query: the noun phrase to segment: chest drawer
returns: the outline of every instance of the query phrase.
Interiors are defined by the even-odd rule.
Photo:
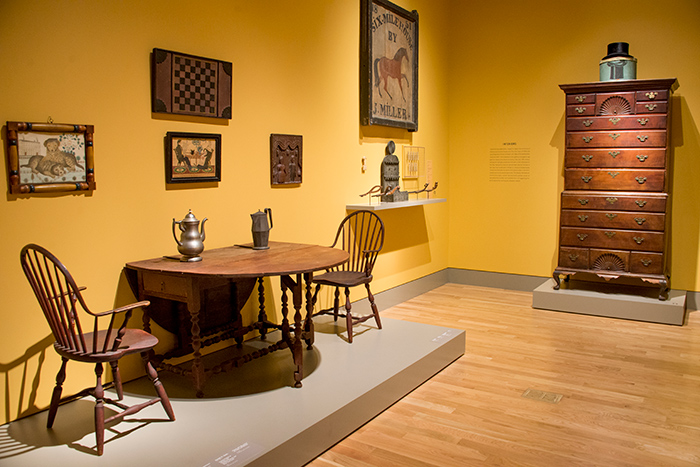
[[[567,147],[574,148],[637,147],[666,147],[666,130],[643,130],[639,131],[621,130],[607,130],[605,131],[572,132],[566,134],[566,139]]]
[[[563,226],[584,227],[591,227],[613,229],[629,229],[646,230],[663,231],[665,226],[665,215],[660,213],[652,213],[648,212],[638,213],[619,211],[572,210],[565,209],[561,211],[561,223]]]
[[[668,110],[668,102],[644,102],[642,103],[637,103],[635,109],[636,113],[640,114],[649,113],[659,113],[666,114]]]
[[[566,94],[566,104],[573,104],[577,105],[588,104],[595,104],[595,93],[583,93],[579,94]]]
[[[568,227],[561,227],[560,238],[560,245],[565,246],[595,248],[618,249],[640,251],[663,252],[664,248],[664,232],[638,231],[610,229],[592,229]]]
[[[665,183],[665,171],[658,169],[647,169],[643,170],[625,169],[565,169],[565,189],[570,190],[608,190],[631,191],[663,191]]]
[[[664,168],[666,164],[666,150],[662,148],[654,148],[652,149],[572,149],[566,151],[565,162],[565,167],[578,168],[597,168],[618,167],[622,168],[626,167],[631,168]]]
[[[630,272],[641,274],[663,274],[664,268],[664,261],[663,254],[659,253],[643,252],[632,252],[630,256]]]
[[[562,209],[612,210],[620,211],[643,212],[653,212],[662,213],[666,211],[667,194],[651,194],[641,193],[637,194],[625,193],[612,193],[594,194],[582,191],[578,192],[572,191],[562,193],[561,200],[561,205]]]
[[[566,112],[567,116],[591,116],[595,115],[595,104],[588,105],[580,104],[574,105],[567,105]]]
[[[566,123],[567,131],[607,130],[614,130],[619,129],[623,130],[638,129],[666,129],[667,119],[665,115],[648,115],[640,116],[634,115],[631,116],[581,117],[583,118],[572,117],[568,117]]]
[[[669,97],[669,93],[668,90],[659,89],[655,90],[636,91],[636,102],[647,101],[667,101]]]

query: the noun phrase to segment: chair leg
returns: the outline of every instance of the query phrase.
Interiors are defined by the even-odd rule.
[[[112,370],[114,386],[117,393],[117,400],[123,400],[123,393],[122,382],[120,372],[118,365],[118,361],[109,362]]]
[[[148,377],[152,382],[161,401],[161,403],[166,413],[171,421],[175,420],[174,412],[164,387],[160,381],[157,372],[151,363],[147,353],[143,353],[142,358],[144,361],[146,372]]]
[[[97,363],[95,368],[96,378],[95,396],[96,400],[95,409],[95,430],[97,454],[102,456],[104,448],[104,390],[102,384],[102,379],[103,367],[102,363]]]
[[[381,321],[379,315],[378,309],[375,303],[374,297],[370,289],[369,283],[365,284],[365,285],[367,292],[369,301],[370,301],[372,311],[373,311],[374,318],[376,322],[379,329],[382,329],[382,326]]]
[[[337,322],[339,314],[339,298],[340,294],[339,287],[335,287],[334,302],[334,321]]]
[[[54,388],[50,405],[47,422],[47,428],[51,428],[54,422],[57,412],[61,397],[62,391],[62,385],[65,380],[66,372],[66,367],[68,359],[62,356],[62,364],[58,373],[56,377],[56,385]]]
[[[351,311],[350,292],[348,287],[346,287],[345,290],[346,301],[345,305],[346,313],[346,324],[348,335],[348,339],[349,343],[353,343],[353,320]]]

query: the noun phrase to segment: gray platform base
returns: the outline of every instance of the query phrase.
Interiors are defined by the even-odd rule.
[[[590,283],[572,280],[567,283],[563,281],[560,290],[553,289],[555,283],[553,279],[548,279],[533,291],[533,308],[625,319],[666,324],[683,325],[685,321],[686,307],[686,291],[670,290],[668,300],[659,300],[657,295],[658,289],[650,289],[647,294],[643,288],[627,289],[602,283]]]
[[[195,399],[191,383],[166,371],[159,374],[170,397],[177,420],[169,423],[159,403],[108,428],[103,456],[94,455],[93,402],[89,397],[60,406],[53,430],[46,430],[46,411],[0,427],[0,466],[141,466],[150,465],[188,467],[302,466],[355,430],[461,356],[465,350],[465,331],[383,318],[383,329],[378,331],[372,320],[355,327],[354,343],[349,345],[342,320],[335,326],[330,315],[316,318],[316,341],[313,350],[305,350],[303,388],[291,388],[293,367],[290,351],[284,349],[253,361],[229,372],[213,376],[204,387],[205,398]],[[145,378],[124,385],[126,403],[134,403],[152,397],[153,389]],[[249,348],[263,345],[259,340],[243,343]],[[209,360],[219,358],[218,353],[205,357]],[[68,364],[68,378],[74,364]],[[273,332],[268,340],[276,340]]]

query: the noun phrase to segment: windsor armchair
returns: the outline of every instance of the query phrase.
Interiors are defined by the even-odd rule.
[[[102,455],[104,447],[104,428],[106,424],[137,412],[160,401],[171,422],[176,418],[165,390],[148,358],[148,352],[159,342],[156,337],[142,330],[126,328],[133,309],[149,305],[149,301],[142,301],[100,313],[90,311],[81,293],[86,287],[78,287],[68,270],[56,257],[43,247],[30,243],[21,250],[20,258],[23,270],[33,290],[55,338],[54,348],[61,357],[62,363],[56,378],[48,415],[47,428],[52,428],[60,403],[68,398],[61,399],[62,385],[65,380],[67,361],[73,360],[95,364],[96,386],[84,390],[70,398],[92,395],[95,399],[95,426],[97,455]],[[120,402],[123,398],[122,382],[118,364],[120,358],[133,353],[140,353],[144,363],[147,375],[154,384],[158,397],[137,405],[129,406]],[[104,363],[109,363],[112,370],[114,387],[117,393],[117,401],[105,397],[102,375]],[[95,319],[90,333],[83,329],[80,319],[79,308]],[[104,404],[110,404],[122,410],[105,420]],[[123,313],[124,319],[120,326],[115,328],[117,316]],[[105,321],[109,322],[107,327],[97,325]]]
[[[370,284],[373,278],[372,273],[377,257],[383,246],[384,240],[384,225],[378,215],[371,211],[356,211],[346,216],[342,221],[338,229],[332,247],[339,246],[349,253],[348,261],[317,276],[313,276],[313,281],[316,285],[313,300],[314,305],[322,285],[335,287],[333,307],[316,312],[314,316],[329,314],[333,314],[335,322],[340,317],[345,317],[349,343],[353,343],[353,326],[368,320],[374,318],[378,328],[382,328],[380,317],[373,295],[370,289]],[[353,316],[350,298],[350,287],[365,286],[372,313],[364,316]],[[343,287],[345,294],[345,313],[340,313],[340,291]]]

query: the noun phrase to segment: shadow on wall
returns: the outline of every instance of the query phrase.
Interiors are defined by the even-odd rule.
[[[36,406],[37,393],[40,382],[40,377],[46,357],[46,351],[54,342],[54,336],[50,334],[27,349],[23,355],[8,363],[0,363],[0,370],[5,376],[5,420],[14,420],[31,415],[45,408]],[[10,375],[17,373],[17,368],[21,368],[22,379],[16,383],[10,380]],[[12,403],[9,394],[20,394],[16,405]],[[36,367],[31,366],[35,358],[37,359]],[[25,395],[30,388],[28,398],[25,402]],[[9,391],[13,385],[17,390]]]
[[[684,96],[673,96],[672,101],[671,139],[673,172],[671,204],[673,215],[669,234],[672,238],[669,254],[671,260],[671,287],[693,290],[698,280],[697,259],[699,254],[700,232],[700,185],[696,182],[700,177],[700,160],[697,156],[700,151],[700,133]],[[678,283],[681,276],[683,281]]]

